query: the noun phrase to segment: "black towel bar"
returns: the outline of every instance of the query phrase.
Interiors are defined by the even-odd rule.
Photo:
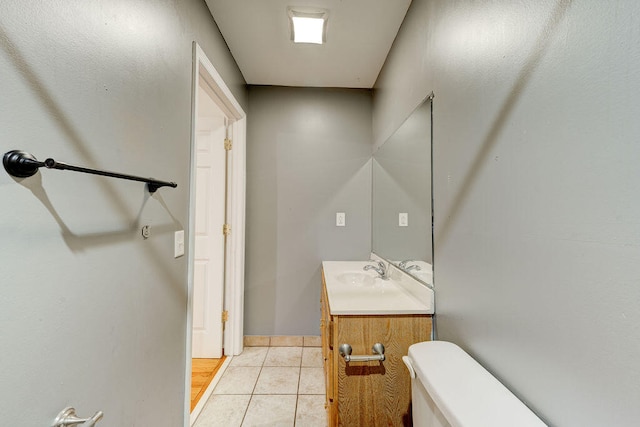
[[[157,189],[165,186],[174,188],[178,187],[176,183],[163,181],[158,180],[113,172],[80,167],[58,162],[51,158],[47,158],[44,162],[40,162],[32,154],[19,150],[13,150],[5,153],[3,157],[3,164],[5,169],[11,176],[23,178],[32,176],[43,166],[49,169],[67,170],[98,175],[142,182],[147,183],[149,192],[154,193]]]

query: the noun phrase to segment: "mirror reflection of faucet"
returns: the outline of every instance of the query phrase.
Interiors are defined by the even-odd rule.
[[[373,270],[377,272],[379,276],[382,280],[389,280],[390,268],[381,261],[377,261],[371,260],[371,262],[377,262],[378,266],[372,265],[367,265],[363,267],[363,270],[367,271],[369,270]]]
[[[420,266],[416,264],[408,265],[408,263],[413,262],[415,261],[411,260],[404,260],[399,263],[399,267],[406,272],[413,270],[419,271],[421,268]]]

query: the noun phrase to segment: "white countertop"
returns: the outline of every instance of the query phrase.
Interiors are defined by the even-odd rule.
[[[375,263],[368,261],[325,261],[322,263],[324,273],[331,314],[336,315],[368,315],[401,314],[434,314],[433,291],[411,277],[392,266],[391,278],[383,281],[374,270],[364,271],[363,266]]]

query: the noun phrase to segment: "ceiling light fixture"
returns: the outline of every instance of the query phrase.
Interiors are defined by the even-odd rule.
[[[322,44],[326,42],[326,35],[328,12],[324,10],[315,9],[315,10],[288,7],[288,12],[291,36],[291,40],[295,43],[303,43]]]

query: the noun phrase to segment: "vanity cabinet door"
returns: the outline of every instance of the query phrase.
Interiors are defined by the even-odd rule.
[[[407,355],[409,345],[430,339],[431,317],[424,315],[385,315],[383,316],[334,316],[335,337],[333,354],[337,373],[338,417],[340,426],[405,426],[411,424],[411,380],[407,369],[402,361],[402,356]],[[371,355],[373,344],[378,342],[385,346],[385,361],[365,362],[345,362],[338,350],[340,344],[347,343],[352,346],[353,355]]]
[[[323,284],[321,294],[321,334],[326,390],[326,406],[329,427],[342,426],[347,427],[404,426],[411,425],[411,384],[409,374],[401,357],[408,354],[408,347],[412,344],[430,339],[431,329],[431,315],[373,315],[367,316],[345,315],[331,315],[323,271]],[[372,347],[377,341],[385,346],[385,362],[351,362],[347,364],[339,352],[339,346],[344,343],[352,345],[352,355],[372,355]]]

